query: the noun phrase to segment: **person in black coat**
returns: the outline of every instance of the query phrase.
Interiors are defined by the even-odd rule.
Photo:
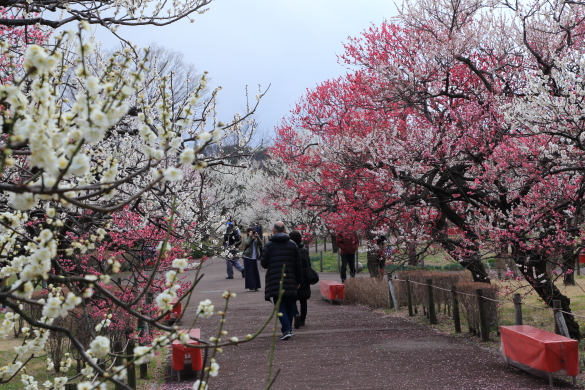
[[[285,226],[283,222],[279,221],[275,223],[272,236],[262,251],[261,258],[261,266],[267,270],[265,278],[265,298],[268,302],[272,299],[275,305],[279,295],[281,278],[284,268],[283,290],[283,294],[279,308],[281,327],[283,335],[280,340],[285,340],[292,337],[292,323],[295,313],[295,306],[297,294],[297,290],[300,286],[302,282],[301,266],[299,249],[286,232]]]
[[[295,301],[295,309],[296,315],[293,322],[295,329],[297,329],[301,326],[304,326],[307,314],[307,301],[311,295],[311,290],[309,282],[304,278],[297,292],[297,300],[300,305],[300,316]],[[308,249],[302,244],[302,234],[295,230],[290,232],[289,236],[298,246],[300,255],[302,274],[306,276],[306,270],[311,268],[311,267]]]

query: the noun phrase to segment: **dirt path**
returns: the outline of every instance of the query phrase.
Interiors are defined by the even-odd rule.
[[[547,381],[506,366],[499,354],[462,341],[448,335],[439,334],[428,328],[405,319],[387,316],[363,307],[348,304],[334,305],[322,300],[316,284],[309,302],[307,325],[295,331],[295,335],[288,341],[276,340],[274,370],[281,370],[273,389],[278,390],[310,389],[550,389]],[[210,298],[218,311],[223,304],[221,293],[228,289],[238,294],[229,309],[225,328],[229,331],[228,337],[236,336],[240,338],[257,330],[270,313],[272,305],[264,300],[264,292],[246,292],[242,277],[226,281],[224,260],[213,260],[206,264],[205,274],[193,303],[186,311],[185,325],[193,316],[200,299]],[[250,343],[227,349],[216,359],[220,366],[219,375],[210,381],[210,390],[265,389],[269,357],[272,341],[270,329],[266,329],[260,338]],[[164,389],[190,389],[194,380],[193,376],[178,382],[170,376],[169,368]],[[199,322],[202,337],[210,337],[217,328],[219,316]],[[338,275],[321,273],[321,279],[338,280]],[[556,386],[569,387],[563,381],[555,381]]]

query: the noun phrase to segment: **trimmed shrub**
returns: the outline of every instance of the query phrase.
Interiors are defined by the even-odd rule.
[[[387,281],[379,278],[358,277],[354,278],[348,278],[345,282],[345,298],[354,303],[361,304],[374,308],[388,307],[389,298],[389,294]]]

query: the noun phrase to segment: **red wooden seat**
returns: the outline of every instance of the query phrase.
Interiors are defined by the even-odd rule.
[[[328,280],[321,280],[320,283],[320,288],[321,294],[324,299],[328,299],[332,301],[335,299],[344,299],[344,284],[336,281]]]
[[[549,373],[549,378],[552,386],[552,373],[565,369],[567,375],[575,377],[579,374],[578,349],[578,341],[550,332],[529,326],[525,325],[517,325],[513,326],[500,326],[502,350],[505,357],[509,364],[516,362],[531,368]]]
[[[200,370],[203,368],[202,349],[189,347],[189,345],[199,345],[199,342],[192,340],[187,344],[183,344],[178,340],[174,340],[171,345],[172,351],[172,369],[177,372],[179,382],[180,380],[180,371],[184,369],[186,355],[190,355],[191,359],[191,366],[194,371]],[[189,331],[189,336],[198,339],[200,338],[200,328],[196,328]]]

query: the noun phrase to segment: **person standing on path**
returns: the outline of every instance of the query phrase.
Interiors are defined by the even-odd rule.
[[[309,282],[304,277],[297,292],[297,300],[300,306],[300,315],[295,301],[295,315],[293,323],[295,329],[305,326],[305,322],[307,314],[307,301],[311,296],[311,290]],[[292,230],[289,235],[292,240],[296,243],[299,249],[301,264],[301,270],[303,275],[306,275],[306,270],[311,268],[309,253],[307,248],[302,243],[302,234],[298,231]]]
[[[292,323],[295,313],[295,306],[297,294],[297,290],[300,286],[302,282],[302,275],[299,249],[286,232],[284,222],[278,221],[274,225],[273,230],[273,234],[268,242],[263,249],[261,257],[261,264],[263,268],[267,269],[265,280],[265,299],[268,301],[272,300],[275,305],[277,303],[280,289],[280,283],[284,268],[284,277],[282,286],[283,290],[283,295],[280,304],[279,309],[282,334],[281,340],[287,340],[293,336],[292,327]]]
[[[233,279],[233,268],[235,268],[242,273],[242,277],[244,277],[244,269],[239,262],[239,258],[237,257],[238,249],[241,243],[241,235],[239,230],[231,220],[227,224],[226,232],[224,235],[224,248],[228,251],[226,261],[227,271],[227,275],[226,279]]]
[[[341,264],[340,275],[342,283],[346,280],[347,275],[346,274],[347,265],[349,265],[350,275],[353,279],[356,273],[355,266],[355,254],[359,246],[359,239],[357,233],[354,231],[342,231],[337,233],[336,238],[336,243],[340,250]]]
[[[251,291],[258,291],[261,286],[258,262],[262,249],[262,242],[258,233],[254,227],[251,227],[246,230],[247,235],[242,242],[242,255],[244,263],[245,284],[245,288]]]

